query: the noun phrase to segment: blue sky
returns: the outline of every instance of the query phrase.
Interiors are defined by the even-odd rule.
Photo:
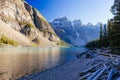
[[[63,17],[61,16],[66,16],[72,21],[76,19],[80,19],[84,24],[86,24],[90,22],[94,24],[96,24],[98,22],[106,23],[108,19],[112,18],[113,16],[110,11],[110,9],[113,4],[114,0],[25,0],[34,7],[37,8],[48,21],[52,21],[54,18]]]

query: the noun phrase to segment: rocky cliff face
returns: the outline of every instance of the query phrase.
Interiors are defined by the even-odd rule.
[[[13,40],[19,44],[17,45],[27,46],[31,46],[35,45],[40,46],[56,46],[60,41],[60,39],[59,39],[50,25],[46,20],[38,11],[23,0],[0,0],[0,38],[2,38],[2,35],[6,36],[8,39]],[[3,41],[2,40],[3,44],[7,44]]]

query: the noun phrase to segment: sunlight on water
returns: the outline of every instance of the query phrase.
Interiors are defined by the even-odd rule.
[[[17,79],[22,76],[23,76],[36,72],[40,71],[38,72],[40,72],[54,67],[65,63],[75,59],[76,58],[75,55],[71,54],[74,53],[76,51],[80,51],[80,49],[66,48],[0,48],[0,80],[4,80]]]

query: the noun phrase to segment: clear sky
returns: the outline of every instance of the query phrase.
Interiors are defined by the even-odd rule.
[[[110,9],[113,4],[114,0],[25,0],[34,7],[37,8],[48,21],[52,21],[54,18],[58,18],[63,16],[67,16],[69,19],[70,20],[72,21],[76,19],[80,19],[84,24],[86,24],[90,22],[94,24],[96,24],[98,22],[106,23],[108,19],[113,17],[113,16],[110,11]]]

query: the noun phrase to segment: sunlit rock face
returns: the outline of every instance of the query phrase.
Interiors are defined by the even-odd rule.
[[[63,18],[58,18],[53,20],[51,23],[51,24],[53,27],[57,35],[59,35],[60,38],[69,43],[75,46],[82,46],[86,44],[88,42],[98,38],[99,36],[99,25],[97,24],[98,25],[94,25],[90,23],[89,23],[86,25],[85,25],[79,20],[77,20],[71,21],[67,19],[69,18],[65,17],[61,17]]]
[[[6,27],[6,30],[8,26],[10,28],[13,30],[14,30],[14,35],[10,33],[12,31],[7,30],[10,32],[9,33],[10,34],[7,34],[8,32],[4,31],[3,32],[5,33],[0,33],[0,37],[2,35],[8,36],[6,37],[10,38],[12,37],[8,35],[12,35],[13,36],[12,39],[19,43],[21,43],[18,41],[23,41],[22,38],[20,39],[22,40],[16,40],[14,36],[15,34],[16,36],[16,32],[22,35],[18,37],[22,37],[23,37],[27,39],[26,43],[27,42],[31,43],[30,44],[26,44],[25,46],[29,45],[33,45],[34,43],[35,42],[31,42],[36,38],[40,39],[40,40],[39,44],[36,45],[41,46],[56,46],[57,42],[61,41],[60,40],[57,36],[54,31],[50,25],[46,20],[39,12],[40,11],[38,11],[26,2],[23,0],[0,0],[0,19],[1,23],[0,23],[1,25],[4,24],[4,26],[0,26],[0,30],[2,27]],[[30,34],[28,35],[26,35],[25,32],[28,33]],[[23,43],[25,43],[24,41]],[[26,30],[23,30],[24,29]]]

